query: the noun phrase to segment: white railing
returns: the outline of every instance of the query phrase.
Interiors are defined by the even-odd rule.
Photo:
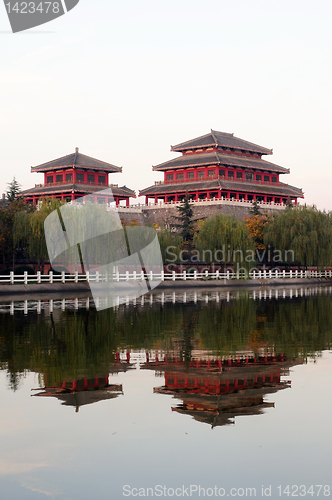
[[[220,199],[214,197],[209,199],[205,198],[204,199],[190,200],[190,203],[202,205],[203,204],[223,204],[237,206],[247,206],[252,207],[252,200],[239,199],[222,197]],[[178,201],[172,201],[168,202],[160,201],[156,204],[154,202],[150,202],[146,205],[142,204],[138,205],[131,205],[131,207],[152,208],[160,208],[180,205],[183,202],[180,200]],[[282,203],[268,202],[261,201],[257,204],[263,208],[277,209],[282,210],[286,208],[286,204]]]
[[[217,302],[224,301],[228,302],[246,297],[253,300],[294,299],[301,297],[311,297],[324,294],[327,295],[332,295],[332,286],[319,287],[309,286],[295,288],[285,288],[279,287],[260,290],[253,289],[245,292],[235,291],[221,291],[219,288],[218,291],[198,292],[195,288],[193,291],[179,292],[172,291],[153,294],[147,294],[137,298],[126,297],[126,299],[123,303],[124,307],[131,305],[143,306],[147,303],[150,307],[152,303],[180,303],[184,304],[192,302],[195,303],[199,302],[207,304],[211,302]],[[0,313],[9,313],[12,315],[16,312],[22,312],[26,315],[31,312],[36,312],[40,314],[45,310],[51,312],[55,310],[74,310],[95,308],[95,303],[99,300],[103,300],[103,297],[96,297],[93,299],[89,297],[79,298],[48,299],[44,296],[43,299],[35,300],[26,299],[21,301],[17,301],[11,300],[6,302],[0,303]],[[120,305],[120,299],[124,298],[119,296],[114,299],[114,302]]]
[[[144,209],[169,208],[173,206],[176,207],[182,203],[182,200],[165,202],[159,199],[158,202],[151,201],[146,204],[144,203],[131,204],[127,206],[119,204],[117,207],[114,203],[107,204],[107,206],[117,211],[134,211],[139,214]],[[195,200],[191,199],[190,203],[194,205],[201,205],[220,204],[236,206],[243,206],[252,207],[253,200],[238,199],[222,197],[218,198],[213,197],[209,199],[205,198]],[[276,203],[272,201],[270,202],[259,201],[258,205],[264,208],[276,209],[281,210],[285,209],[287,205],[283,203]],[[78,203],[74,200],[67,203],[69,204]]]
[[[201,272],[195,270],[185,271],[177,273],[174,271],[169,273],[161,272],[157,273],[151,272],[147,273],[134,271],[122,273],[114,272],[113,275],[102,274],[98,272],[82,274],[76,272],[73,274],[55,274],[51,272],[45,276],[39,272],[35,275],[30,275],[26,272],[22,275],[16,275],[12,272],[6,276],[0,276],[0,284],[43,284],[64,283],[94,282],[98,283],[106,282],[151,281],[176,281],[180,280],[184,281],[197,280],[221,280],[266,279],[303,279],[307,278],[328,279],[332,279],[332,271],[315,271],[311,270],[303,271],[293,270],[287,271],[257,270],[251,271],[247,274],[243,271],[238,273],[231,271],[222,272],[218,270],[214,272],[205,271]]]

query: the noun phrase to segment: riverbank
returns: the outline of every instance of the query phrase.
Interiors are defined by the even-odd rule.
[[[268,278],[264,279],[238,280],[228,280],[224,279],[218,280],[181,280],[173,281],[169,280],[161,282],[152,292],[157,292],[161,290],[202,289],[222,289],[249,288],[282,287],[322,285],[332,285],[332,280],[323,278]],[[46,298],[52,295],[64,298],[69,295],[82,296],[91,295],[90,285],[86,282],[82,283],[52,283],[30,284],[26,285],[22,284],[14,285],[0,285],[0,298],[2,301],[10,297],[10,300],[27,298],[32,299],[36,297],[41,298]],[[126,288],[120,285],[119,292],[125,292]],[[124,281],[121,285],[126,285]],[[132,287],[128,287],[128,290],[132,289]]]

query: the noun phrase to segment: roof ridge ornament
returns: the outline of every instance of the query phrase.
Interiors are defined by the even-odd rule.
[[[73,166],[75,166],[77,161],[77,157],[79,153],[79,149],[77,146],[75,149],[75,155],[74,159]]]

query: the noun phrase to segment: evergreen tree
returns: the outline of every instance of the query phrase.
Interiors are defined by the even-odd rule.
[[[13,179],[9,184],[8,182],[8,189],[6,192],[6,197],[9,202],[13,202],[16,198],[18,198],[21,192],[20,185],[17,181],[15,177],[15,175]]]
[[[197,222],[193,218],[193,210],[190,204],[189,194],[187,193],[185,197],[181,202],[181,203],[177,208],[179,216],[175,218],[181,222],[174,226],[181,228],[180,234],[184,242],[192,242],[194,235],[194,222]]]
[[[252,202],[252,205],[249,211],[252,216],[255,216],[262,215],[259,204],[257,200],[256,200]]]

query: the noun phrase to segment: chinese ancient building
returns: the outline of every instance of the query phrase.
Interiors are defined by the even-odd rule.
[[[280,174],[290,174],[288,169],[262,159],[263,155],[272,155],[272,150],[260,146],[240,139],[231,134],[212,130],[208,134],[171,147],[171,151],[183,153],[178,157],[153,167],[153,171],[164,172],[164,181],[157,181],[154,185],[140,191],[140,196],[145,195],[147,205],[152,199],[155,204],[161,201],[165,203],[181,201],[187,193],[192,200],[228,200],[252,202],[256,201],[278,206],[286,204],[290,201],[296,204],[298,198],[304,197],[301,189],[279,181]]]
[[[118,184],[109,184],[109,173],[122,172],[122,168],[90,157],[79,153],[78,147],[74,153],[65,156],[31,168],[31,172],[37,172],[44,173],[44,184],[36,184],[34,188],[23,191],[22,195],[25,197],[26,201],[35,205],[40,198],[49,197],[57,198],[63,201],[71,201],[89,194],[90,195],[107,188],[111,187],[115,203],[118,205],[121,200],[125,200],[128,207],[130,197],[136,197],[135,192],[125,186],[119,188]],[[104,202],[104,198],[94,200]]]

